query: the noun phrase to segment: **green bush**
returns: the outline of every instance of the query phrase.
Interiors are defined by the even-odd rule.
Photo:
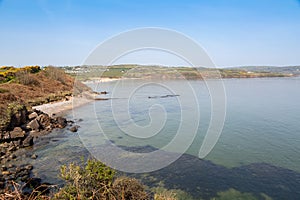
[[[99,161],[90,158],[85,166],[75,165],[77,164],[72,163],[67,166],[65,165],[61,167],[61,176],[66,182],[65,186],[62,188],[55,194],[53,199],[74,199],[87,200],[89,199],[98,200],[148,200],[149,196],[140,182],[133,178],[123,177],[115,178],[116,171],[112,169]]]
[[[55,199],[83,199],[81,200],[88,199],[108,199],[110,192],[114,175],[115,175],[115,171],[108,167],[104,164],[96,160],[88,160],[86,166],[82,167],[73,163],[67,166],[65,165],[61,167],[61,177],[66,181],[66,185],[55,195]]]

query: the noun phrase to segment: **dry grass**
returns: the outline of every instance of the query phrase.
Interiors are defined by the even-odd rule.
[[[177,200],[179,199],[175,196],[177,196],[175,192],[167,190],[165,190],[154,194],[154,200]]]
[[[23,190],[26,185],[27,184],[22,185],[18,184],[13,181],[11,182],[13,187],[14,188],[10,189],[6,188],[6,190],[0,194],[0,200],[49,200],[52,198],[50,197],[51,196],[44,194],[48,192],[50,188],[56,187],[57,186],[46,185],[42,185],[34,189],[31,193],[27,195],[23,194]]]

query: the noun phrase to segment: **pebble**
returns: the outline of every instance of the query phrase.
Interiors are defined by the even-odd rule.
[[[6,167],[11,168],[13,168],[16,167],[12,164],[10,164]]]
[[[30,170],[34,169],[33,168],[33,166],[31,165],[27,165],[26,164],[25,169]]]
[[[38,156],[35,154],[34,153],[31,157],[32,159],[36,159]]]
[[[2,171],[2,175],[10,175],[11,174],[10,171]]]

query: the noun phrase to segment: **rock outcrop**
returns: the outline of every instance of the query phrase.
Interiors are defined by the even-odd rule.
[[[68,121],[62,117],[50,117],[49,115],[38,110],[28,111],[24,108],[12,116],[11,121],[8,128],[4,131],[0,131],[0,160],[2,167],[0,167],[0,191],[9,185],[11,180],[18,182],[29,182],[32,178],[31,173],[32,165],[24,164],[19,166],[9,165],[9,163],[17,158],[17,150],[22,148],[26,148],[34,145],[35,138],[36,138],[49,133],[56,128],[64,128],[69,125],[71,126],[73,123],[72,121]],[[36,159],[39,157],[34,154],[29,156],[32,159]],[[76,127],[76,132],[78,127],[76,125],[72,127]]]

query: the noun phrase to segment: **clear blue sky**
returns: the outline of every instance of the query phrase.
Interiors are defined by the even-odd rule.
[[[0,47],[0,65],[12,65],[19,66],[36,64],[41,65],[80,65],[88,55],[99,43],[112,36],[127,30],[143,27],[159,27],[171,29],[181,32],[192,38],[200,44],[218,66],[265,65],[300,65],[300,3],[296,0],[189,0],[182,1],[168,0],[153,0],[149,1],[137,0],[28,0],[0,0],[0,22],[1,28]],[[180,61],[170,58],[170,60],[166,59],[158,64],[181,65]],[[140,62],[133,59],[132,62]]]

